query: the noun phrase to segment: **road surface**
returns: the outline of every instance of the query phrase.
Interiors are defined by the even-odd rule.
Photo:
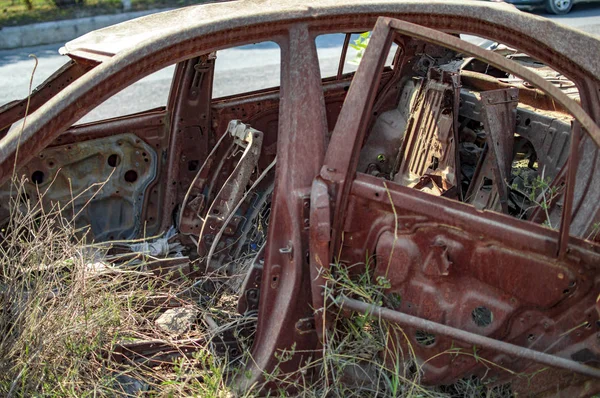
[[[275,43],[261,43],[219,52],[216,65],[213,98],[224,96],[279,85],[279,49]],[[39,61],[33,80],[33,87],[42,82],[68,60],[57,53],[61,44],[0,51],[0,105],[27,96],[29,83],[34,61],[28,54],[35,54]],[[165,105],[167,100],[169,87],[174,67],[169,67],[145,78],[122,91],[98,107],[85,117],[82,122],[95,120],[128,114]],[[600,4],[584,4],[575,6],[571,13],[565,16],[557,16],[536,12],[541,15],[600,37]],[[317,40],[320,63],[323,77],[335,74],[343,40],[343,35],[321,35]],[[346,63],[346,72],[357,66],[350,63]],[[349,52],[348,61],[355,60],[355,52]]]

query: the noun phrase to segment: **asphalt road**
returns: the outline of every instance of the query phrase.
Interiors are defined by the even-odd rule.
[[[551,15],[535,11],[536,14],[548,17],[558,22],[584,31],[594,35],[600,36],[600,2],[596,2],[596,3],[582,4],[575,5],[569,14],[562,16]]]
[[[219,52],[217,58],[213,97],[224,96],[279,85],[279,49],[274,43],[261,43]],[[35,54],[40,61],[33,77],[33,87],[41,83],[68,60],[57,53],[61,44],[0,51],[0,105],[27,96],[34,61],[28,54]],[[128,114],[165,105],[168,96],[169,86],[174,67],[169,67],[145,78],[125,89],[88,114],[82,121],[89,121]],[[600,3],[576,5],[569,15],[563,16],[550,15],[537,11],[535,13],[600,37]],[[325,35],[318,38],[317,43],[322,75],[327,77],[335,74],[343,40],[343,35]],[[355,60],[355,52],[350,51],[346,61]],[[349,71],[357,66],[347,62],[345,71]],[[475,37],[469,40],[476,42]]]

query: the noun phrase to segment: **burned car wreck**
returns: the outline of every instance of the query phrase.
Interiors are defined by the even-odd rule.
[[[515,389],[541,394],[562,391],[569,396],[600,393],[600,272],[600,127],[600,40],[501,4],[455,1],[313,1],[300,5],[284,0],[208,4],[153,15],[91,33],[66,44],[62,51],[72,59],[27,98],[0,108],[0,220],[8,218],[11,177],[26,176],[26,198],[49,202],[71,201],[79,223],[98,241],[115,241],[161,235],[174,226],[187,254],[172,263],[203,284],[206,275],[239,276],[228,286],[239,295],[238,311],[258,313],[248,376],[237,381],[240,389],[252,385],[277,364],[276,352],[294,347],[296,352],[280,367],[291,373],[310,357],[316,357],[337,323],[326,313],[360,313],[392,323],[403,329],[403,337],[391,336],[387,344],[396,352],[412,349],[426,385],[448,384],[465,377],[486,375],[491,384],[513,382]],[[280,86],[215,98],[212,91],[215,66],[222,49],[263,41],[276,42],[281,54]],[[176,65],[167,106],[89,123],[75,123],[95,107],[128,85],[168,65]],[[354,274],[368,273],[382,285],[384,300],[377,306],[340,291],[332,300],[324,292],[327,274],[345,268]],[[322,79],[315,37],[333,33],[345,34],[337,74]],[[343,72],[352,33],[372,32],[357,72]],[[476,35],[502,44],[485,49],[460,39],[459,34]],[[160,347],[130,347],[125,356],[159,351]],[[457,348],[477,352],[477,356],[442,355]],[[223,348],[235,357],[235,338],[224,338]],[[515,379],[514,374],[541,371],[529,380]],[[502,365],[490,369],[478,357]],[[29,110],[24,126],[17,124]]]

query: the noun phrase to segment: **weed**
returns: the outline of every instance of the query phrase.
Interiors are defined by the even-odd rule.
[[[161,397],[199,396],[206,397],[228,397],[233,395],[230,384],[235,378],[247,376],[245,365],[251,358],[252,334],[238,332],[256,324],[256,315],[241,316],[236,313],[237,296],[220,290],[210,301],[210,307],[201,306],[192,278],[175,273],[176,283],[165,274],[150,272],[152,264],[160,260],[144,254],[133,256],[115,256],[110,253],[116,244],[95,244],[87,241],[86,231],[76,229],[74,222],[63,216],[68,205],[55,205],[49,209],[42,207],[43,191],[37,203],[23,198],[23,180],[15,184],[15,193],[10,222],[3,231],[0,246],[0,359],[0,395],[9,397],[32,396],[54,397],[121,396],[147,395]],[[264,376],[266,381],[244,392],[247,398],[266,392],[269,396],[285,396],[291,390],[301,397],[449,397],[450,393],[421,386],[420,372],[411,342],[401,327],[360,314],[341,314],[334,303],[340,293],[372,304],[390,306],[402,299],[385,293],[391,286],[389,278],[374,273],[374,256],[368,256],[363,263],[350,266],[334,264],[325,272],[327,310],[324,314],[326,323],[335,327],[327,328],[323,351],[309,353],[297,371],[285,373],[282,365],[299,353],[294,345],[276,354],[280,365]],[[185,353],[174,337],[156,328],[153,321],[165,310],[154,305],[158,296],[177,300],[177,306],[193,307],[199,311],[198,319],[181,338],[185,341],[199,340],[192,353]],[[115,362],[113,358],[123,346],[152,340],[175,346],[175,358],[157,363],[141,358]],[[230,332],[239,339],[242,352],[238,356],[220,354],[216,348],[219,336]],[[486,389],[475,381],[462,381],[455,391],[472,391],[473,397],[480,397]],[[487,364],[477,353],[456,349],[443,355],[470,355]]]
[[[595,241],[598,236],[599,236],[600,230],[600,222],[597,222],[593,224],[590,232],[586,240]]]
[[[515,182],[510,186],[511,190],[517,192],[523,196],[523,200],[528,202],[530,205],[523,211],[526,213],[534,209],[539,208],[544,212],[545,217],[543,225],[553,229],[558,228],[553,223],[549,212],[552,205],[562,193],[563,186],[553,185],[552,183],[552,179],[544,176],[545,169],[543,169],[541,175],[536,174],[534,178],[530,180],[526,178],[524,182],[524,190],[521,190]]]
[[[106,244],[89,242],[87,228],[77,229],[72,203],[43,205],[45,192],[37,192],[33,201],[25,193],[26,179],[18,179],[15,171],[10,206],[10,218],[0,237],[0,395],[10,397],[90,397],[137,396],[178,397],[182,396],[227,397],[232,396],[231,381],[238,377],[250,377],[244,364],[250,363],[253,332],[257,318],[255,313],[241,316],[236,311],[237,297],[230,284],[211,280],[212,275],[205,275],[200,284],[178,268],[170,272],[160,272],[160,259],[148,254],[147,239]],[[244,392],[246,398],[262,393],[272,396],[285,396],[291,390],[304,397],[439,397],[448,395],[438,390],[423,387],[420,382],[421,373],[411,341],[399,326],[361,314],[341,314],[336,305],[338,295],[356,298],[370,304],[398,307],[403,298],[385,292],[392,287],[386,271],[383,275],[375,274],[373,256],[367,256],[364,263],[348,266],[337,262],[324,272],[326,309],[323,313],[325,328],[322,352],[299,353],[295,344],[275,354],[279,364],[264,377],[265,381]],[[155,326],[155,321],[165,310],[165,306],[193,308],[199,314],[187,331],[176,335]],[[149,343],[153,345],[163,344],[170,353],[127,355],[127,347]],[[240,352],[220,351],[222,336],[227,334],[236,338]],[[297,371],[285,373],[282,366],[297,354],[306,355]],[[470,355],[487,364],[475,349],[471,354],[455,348],[443,355]],[[112,253],[117,248],[137,248],[123,256]],[[465,381],[463,387],[479,391],[476,383]],[[88,188],[93,191],[103,189],[106,180]],[[432,335],[423,334],[422,345],[431,342]],[[209,293],[203,289],[208,284],[214,287]],[[394,233],[397,240],[398,223]]]
[[[353,60],[347,61],[351,64],[358,65],[362,59],[365,51],[368,45],[370,40],[371,32],[365,32],[360,34],[357,39],[353,40],[353,43],[349,43],[350,47],[357,51],[357,52]]]
[[[140,361],[125,361],[118,364],[112,359],[122,345],[153,340],[169,344],[174,341],[172,336],[156,327],[153,321],[165,310],[154,305],[159,297],[177,299],[177,305],[193,307],[204,313],[209,310],[198,306],[198,297],[193,295],[177,298],[177,293],[191,284],[190,280],[182,279],[174,283],[165,275],[148,271],[154,259],[146,255],[132,257],[110,255],[114,244],[100,244],[88,242],[86,230],[76,229],[73,220],[64,216],[69,204],[42,206],[43,191],[38,201],[32,202],[23,195],[25,180],[14,181],[14,192],[9,223],[3,228],[0,238],[0,373],[0,396],[13,397],[41,396],[46,397],[131,396],[147,389],[157,396],[195,396],[218,397],[228,395],[227,376],[230,366],[228,360],[216,355],[211,340],[214,335],[194,324],[183,339],[204,339],[191,356],[182,355],[174,364],[168,361],[158,365]],[[227,307],[214,307],[209,312],[220,320],[230,318],[231,302],[222,299]],[[237,316],[230,323],[239,324],[241,317]]]

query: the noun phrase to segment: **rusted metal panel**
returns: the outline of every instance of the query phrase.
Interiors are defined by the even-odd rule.
[[[465,85],[470,87],[475,90],[484,91],[495,90],[505,88],[512,88],[516,85],[511,82],[506,82],[502,79],[473,71],[463,69],[461,72],[461,80]],[[519,102],[530,106],[538,110],[542,110],[554,112],[566,112],[563,107],[556,103],[541,90],[525,86],[519,86]]]
[[[478,186],[476,197],[482,190],[485,179],[492,180],[499,204],[504,213],[508,213],[508,183],[511,172],[514,142],[514,135],[516,123],[516,110],[518,103],[518,89],[514,88],[481,92],[483,124],[487,134],[486,138],[488,150],[483,161],[487,168],[491,167],[492,174],[487,169],[473,181]]]
[[[385,295],[401,298],[395,310],[464,330],[567,357],[579,351],[578,345],[595,337],[595,327],[583,328],[576,333],[562,334],[578,325],[593,324],[594,301],[598,287],[594,281],[600,250],[585,253],[587,244],[571,242],[570,251],[578,254],[557,264],[554,253],[543,246],[558,249],[558,232],[532,225],[525,228],[524,222],[499,214],[489,214],[485,222],[477,219],[478,211],[469,206],[394,185],[386,185],[372,176],[358,175],[353,185],[344,236],[341,260],[354,265],[368,253],[377,253],[375,275],[385,276],[391,284]],[[425,366],[425,381],[435,384],[449,382],[469,372],[477,373],[482,370],[477,362],[454,363],[451,358],[443,356]],[[424,346],[413,340],[414,350],[423,361],[457,345],[438,336],[434,345]],[[521,373],[533,364],[513,358],[501,358],[481,352],[483,356]],[[494,320],[482,326],[475,323],[472,312],[482,307],[489,311]],[[416,329],[408,332],[414,340]],[[398,227],[394,227],[394,216],[398,221]]]
[[[252,263],[251,268],[247,273],[240,291],[241,291],[240,298],[238,302],[237,310],[241,314],[246,314],[256,312],[258,311],[258,306],[260,298],[260,292],[263,268],[264,264],[264,245],[258,252]]]
[[[506,189],[501,180],[498,180],[495,175],[494,160],[493,154],[489,152],[489,147],[485,147],[481,154],[480,159],[466,194],[465,201],[471,204],[476,208],[480,210],[506,211],[507,209],[503,209],[500,200],[499,189]]]
[[[257,166],[261,151],[263,138],[263,133],[244,124],[239,121],[235,120],[230,123],[227,133],[232,135],[234,151],[243,151],[239,161],[229,177],[216,194],[204,218],[199,236],[198,254],[202,256],[207,254],[210,247],[204,244],[214,242],[214,236],[225,226],[224,232],[228,235],[233,235],[233,227],[229,222],[238,208],[237,204],[243,197],[251,175]],[[210,242],[204,242],[208,235],[214,235]],[[206,266],[211,267],[210,263]]]
[[[457,185],[456,152],[456,143],[454,131],[454,101],[457,89],[451,82],[457,78],[454,74],[437,70],[430,68],[426,82],[419,96],[416,100],[418,104],[412,112],[411,117],[408,121],[410,128],[406,135],[400,155],[400,168],[394,177],[394,181],[407,186],[413,186],[417,189],[426,190],[436,195],[440,195]]]
[[[289,349],[294,345],[307,351],[297,351],[291,360],[279,365],[284,372],[296,369],[302,360],[312,356],[310,351],[316,349],[317,339],[315,331],[297,331],[296,325],[301,319],[312,318],[313,312],[308,304],[311,300],[311,284],[308,266],[309,236],[304,222],[312,181],[318,173],[324,155],[327,132],[326,114],[315,42],[305,23],[290,27],[289,36],[283,37],[279,42],[282,52],[282,69],[279,132],[277,146],[278,159],[275,185],[267,244],[265,250],[265,264],[262,275],[258,325],[252,354],[255,361],[249,367],[253,375],[249,378],[243,377],[238,381],[244,386],[249,386],[264,377],[262,369],[270,369],[278,363],[276,356],[277,350]]]
[[[327,182],[329,191],[335,192],[332,216],[332,233],[329,259],[337,250],[337,242],[340,238],[341,226],[344,220],[343,213],[338,210],[345,207],[351,184],[348,179],[354,172],[358,164],[358,152],[363,142],[376,94],[372,88],[378,86],[381,74],[385,61],[383,57],[377,57],[375,51],[380,51],[379,54],[387,54],[391,45],[392,38],[388,31],[375,29],[372,35],[363,60],[359,66],[359,70],[365,70],[366,77],[354,80],[341,112],[339,120],[335,127],[331,140],[327,148],[326,159],[320,174],[321,179]],[[353,92],[364,94],[352,95]]]
[[[157,235],[169,228],[161,229],[160,221],[164,207],[163,198],[165,173],[164,166],[161,160],[164,150],[168,145],[170,127],[168,113],[165,109],[158,109],[144,112],[140,114],[130,115],[72,127],[54,141],[51,147],[65,145],[76,146],[87,141],[105,138],[121,134],[133,134],[157,153],[156,177],[150,184],[143,195],[143,205],[140,220],[143,220],[145,233],[149,236]],[[68,201],[71,195],[67,195],[64,199]]]
[[[567,166],[566,187],[566,191],[564,195],[563,209],[561,216],[558,257],[562,258],[566,255],[570,233],[570,229],[572,217],[574,194],[577,172],[577,168],[579,160],[579,147],[581,139],[581,130],[578,122],[574,122],[574,127],[572,131],[572,135],[570,145],[569,158]]]
[[[208,156],[212,137],[210,133],[211,125],[211,102],[215,60],[213,56],[207,54],[187,61],[179,65],[176,71],[173,85],[176,91],[171,94],[173,111],[171,115],[171,123],[173,127],[168,148],[165,189],[161,225],[164,229],[170,226],[176,206],[183,200],[190,185],[194,180],[200,166]]]
[[[550,20],[544,19],[520,12],[502,3],[472,2],[465,3],[461,0],[401,1],[395,0],[362,1],[358,0],[312,0],[299,3],[292,0],[263,0],[259,2],[237,2],[202,5],[143,17],[89,33],[66,44],[62,53],[68,54],[77,50],[88,50],[102,54],[120,54],[164,38],[163,46],[170,46],[179,33],[190,37],[203,35],[202,28],[213,25],[219,28],[236,29],[241,25],[260,25],[269,26],[274,21],[286,21],[291,24],[296,21],[327,16],[332,30],[343,23],[337,17],[349,16],[356,20],[368,15],[373,16],[388,15],[406,16],[416,23],[435,28],[474,34],[483,37],[490,37],[525,52],[535,59],[542,60],[544,52],[549,58],[557,57],[549,65],[560,71],[567,64],[573,62],[577,64],[591,76],[600,76],[600,68],[592,55],[600,51],[600,44],[592,36],[584,35]],[[526,51],[526,42],[539,47],[537,51]],[[365,31],[363,27],[354,31]],[[558,36],[562,40],[554,40]]]
[[[574,257],[555,259],[562,240],[559,233],[500,214],[484,213],[458,202],[437,198],[366,175],[354,175],[355,157],[365,131],[365,120],[370,116],[369,89],[379,66],[377,56],[385,53],[384,40],[392,35],[391,27],[405,34],[431,39],[440,44],[455,42],[453,47],[461,52],[470,51],[470,45],[463,45],[446,35],[399,21],[380,19],[373,33],[372,42],[358,71],[345,103],[325,159],[320,178],[325,182],[327,189],[314,185],[313,194],[328,191],[332,205],[326,206],[324,200],[315,203],[313,220],[326,219],[327,212],[334,212],[330,245],[339,256],[339,264],[357,264],[369,253],[377,252],[375,274],[388,279],[391,286],[385,292],[402,298],[395,311],[379,308],[378,312],[409,327],[407,331],[418,359],[425,362],[423,380],[434,384],[450,382],[465,375],[485,372],[480,363],[472,359],[457,361],[439,354],[454,346],[459,334],[467,341],[466,350],[472,343],[487,349],[492,361],[520,372],[536,367],[538,362],[577,371],[598,378],[598,370],[571,360],[580,356],[580,345],[595,337],[591,327],[573,334],[558,334],[579,324],[592,325],[596,285],[595,276],[600,250],[570,238],[568,248]],[[488,94],[498,111],[490,110],[483,117],[497,119],[494,123],[487,121],[487,128],[497,130],[489,136],[498,148],[489,150],[502,159],[489,170],[501,169],[505,177],[509,171],[512,148],[510,144],[515,126],[516,93],[506,90]],[[434,344],[421,344],[415,335],[422,329],[451,338],[435,337]],[[312,256],[321,252],[317,242],[327,242],[315,225],[313,235],[316,239]],[[483,307],[490,315],[484,325],[472,314]],[[567,109],[577,105],[572,100],[563,98]],[[352,187],[344,202],[344,184]],[[515,74],[523,73],[517,65],[509,65]],[[480,52],[487,63],[493,55]],[[508,142],[498,145],[501,133]],[[575,118],[588,116],[580,109]],[[541,281],[546,281],[531,287],[531,280]],[[315,256],[312,267],[319,266]],[[545,91],[548,84],[539,82]],[[392,346],[404,343],[395,341]]]
[[[517,357],[544,364],[552,367],[556,367],[579,373],[588,376],[596,378],[600,378],[600,370],[589,366],[583,365],[577,362],[550,355],[485,337],[441,324],[425,320],[421,318],[415,317],[385,308],[369,305],[363,302],[345,297],[341,297],[340,302],[341,308],[349,309],[366,315],[372,317],[385,319],[397,323],[402,326],[408,326],[429,332],[444,335],[459,340],[466,341],[480,347],[493,350]]]
[[[516,111],[516,123],[515,132],[530,142],[533,146],[541,168],[545,169],[545,175],[550,178],[554,178],[565,164],[568,157],[568,145],[570,138],[570,117],[548,112],[540,112],[520,106]],[[461,115],[470,119],[483,122],[481,95],[469,90],[461,90]],[[519,102],[523,103],[521,96],[522,92],[519,88]]]
[[[595,142],[597,146],[600,146],[600,129],[589,115],[580,107],[578,103],[571,99],[558,88],[548,82],[537,74],[525,68],[519,66],[515,62],[496,54],[446,34],[428,29],[415,29],[418,27],[412,23],[396,20],[389,20],[391,27],[404,34],[408,34],[421,39],[453,49],[457,51],[463,51],[477,58],[482,59],[500,69],[514,74],[529,82],[533,85],[541,88],[556,100],[578,120],[579,120],[588,133],[589,137]],[[419,34],[415,34],[415,30],[426,32],[435,36],[427,36]]]
[[[225,33],[223,25],[216,21],[208,22],[200,17],[189,26],[196,26],[179,32],[156,32],[157,37],[124,51],[127,55],[111,61],[112,68],[101,68],[99,73],[92,73],[85,83],[75,85],[63,98],[53,98],[49,107],[52,111],[38,120],[33,114],[23,136],[24,153],[37,152],[29,138],[34,131],[40,130],[36,142],[39,147],[46,146],[67,126],[77,120],[89,109],[120,88],[170,63],[178,61],[198,52],[208,53],[225,44],[217,32]],[[526,40],[527,30],[535,24],[532,19],[508,9],[496,8],[491,12],[488,5],[474,4],[467,6],[453,2],[444,2],[439,4],[410,2],[405,5],[385,2],[378,5],[356,5],[350,10],[341,6],[321,14],[322,18],[311,21],[315,27],[321,24],[321,29],[326,30],[343,23],[348,24],[348,28],[368,29],[377,14],[403,15],[415,22],[443,29],[456,29],[484,36],[495,36],[510,45],[521,49],[538,59],[543,60],[576,81],[580,78],[596,80],[589,68],[573,67],[572,60],[577,60],[586,65],[597,65],[575,57],[568,58],[565,54],[572,54],[568,45],[563,52],[553,47],[556,43],[541,41],[533,42]],[[231,16],[226,29],[227,43],[250,43],[285,29],[283,24],[263,24],[261,30],[255,27],[249,29],[253,22],[260,23],[266,17],[262,15],[253,20],[250,16],[254,14],[240,6],[231,14],[227,12],[217,14]],[[0,164],[8,164],[3,161],[14,155],[16,136],[0,145]],[[486,21],[494,14],[500,20],[510,20],[509,24],[498,25],[494,22],[475,25],[474,20]],[[286,18],[301,18],[313,11],[314,7],[309,10],[301,8],[294,13],[285,13]],[[562,29],[551,23],[538,24],[538,29]],[[209,5],[225,11],[232,11],[229,5]],[[210,32],[210,40],[199,40],[194,39]],[[578,44],[590,40],[590,46],[597,45],[592,38],[578,40]],[[239,10],[245,17],[238,20],[233,17]],[[353,18],[351,24],[341,16],[351,14]],[[95,95],[81,97],[93,87]],[[586,107],[589,96],[582,95],[582,103]],[[166,48],[179,55],[174,57],[167,55]],[[575,32],[565,30],[565,37],[574,36]],[[172,25],[174,29],[182,23],[185,18]],[[79,104],[77,110],[69,107],[74,103]],[[223,30],[216,29],[212,24],[218,24]],[[1,170],[4,178],[8,170]],[[260,14],[260,10],[254,9],[254,13]],[[26,161],[28,156],[23,156],[21,160]],[[590,54],[588,45],[585,54]],[[278,17],[276,13],[268,18]],[[243,28],[237,26],[242,23]]]
[[[145,195],[148,187],[156,177],[158,161],[158,157],[153,148],[133,134],[116,134],[111,136],[83,142],[76,145],[66,144],[45,149],[22,169],[18,170],[16,175],[26,175],[29,181],[24,185],[25,193],[33,201],[40,200],[47,212],[59,211],[66,216],[73,215],[76,227],[84,229],[90,228],[88,237],[100,241],[130,239],[139,237]],[[5,218],[10,214],[11,198],[10,181],[0,189],[0,217]]]
[[[102,63],[48,101],[32,115],[21,136],[13,132],[0,141],[0,181],[9,179],[14,163],[23,170],[41,150],[124,132],[131,127],[139,138],[156,147],[160,173],[148,195],[146,213],[162,216],[155,229],[169,228],[179,205],[183,204],[179,226],[192,236],[202,235],[203,222],[184,224],[205,211],[239,164],[238,158],[223,159],[218,144],[227,123],[241,113],[264,136],[260,152],[246,167],[256,166],[257,176],[244,175],[236,187],[227,186],[222,200],[235,208],[217,226],[214,240],[201,239],[200,261],[223,263],[240,251],[220,255],[219,243],[231,221],[235,230],[245,230],[244,220],[233,220],[238,210],[246,216],[252,204],[241,188],[261,189],[257,199],[270,213],[268,234],[253,251],[239,310],[259,312],[250,377],[238,381],[247,388],[279,364],[275,352],[296,347],[294,358],[281,366],[283,371],[295,371],[303,359],[314,356],[331,323],[324,308],[322,271],[332,262],[361,263],[368,254],[377,253],[376,272],[390,279],[389,294],[402,294],[401,318],[413,322],[410,327],[443,328],[434,346],[417,345],[418,358],[424,361],[450,347],[453,336],[487,348],[486,355],[512,369],[523,372],[538,369],[540,362],[597,376],[597,370],[581,364],[599,359],[593,322],[597,320],[597,266],[600,261],[598,246],[569,235],[567,218],[572,215],[571,232],[582,237],[598,213],[596,174],[600,131],[594,120],[600,120],[597,52],[600,44],[594,39],[500,6],[455,1],[407,2],[314,1],[301,5],[280,0],[206,5],[147,18],[92,34],[67,45],[69,55]],[[524,78],[548,94],[543,101],[557,101],[561,112],[571,111],[587,134],[581,141],[578,174],[563,168],[562,177],[568,174],[563,229],[558,232],[505,215],[485,212],[446,197],[436,197],[355,171],[377,111],[393,109],[405,71],[426,77],[426,64],[408,65],[413,59],[398,55],[399,68],[383,73],[384,59],[393,40],[408,46],[408,35],[419,49],[437,54],[441,47],[472,55]],[[282,50],[282,88],[247,95],[211,101],[209,82],[213,68],[209,58],[196,58],[222,48],[265,40],[274,40]],[[180,62],[171,99],[166,109],[62,132],[92,108],[130,83],[173,62]],[[349,80],[321,83],[314,39],[319,33],[369,30],[381,14],[364,58],[346,96]],[[441,30],[493,37],[519,48],[572,78],[582,93],[580,105],[544,79],[497,54],[492,54],[446,34],[409,23],[423,24]],[[432,115],[413,115],[443,125],[434,149],[447,166],[460,170],[456,154],[459,83],[440,80],[442,95],[432,95],[429,102],[448,106],[437,106]],[[474,359],[449,363],[447,357],[440,356],[428,362],[424,381],[431,383],[451,382],[468,374],[482,374],[486,369]],[[500,129],[514,130],[512,98],[494,114],[485,110],[477,116],[487,123],[491,138],[500,138]],[[415,129],[415,140],[424,140],[412,164],[401,165],[415,174],[425,174],[431,144],[441,129]],[[558,140],[539,139],[538,145],[557,174],[567,155],[555,149],[572,134],[563,128]],[[490,175],[500,170],[497,180],[504,180],[509,171],[510,138],[495,151],[497,162],[488,164]],[[207,203],[186,214],[184,194],[192,191],[197,200],[208,191]],[[478,325],[472,311],[484,307],[495,315],[488,325]],[[214,168],[195,170],[215,150]],[[564,33],[559,43],[539,32]],[[489,119],[507,118],[494,129]],[[574,47],[587,45],[585,55]],[[270,174],[278,157],[275,178]],[[436,45],[425,47],[422,41],[431,41]],[[151,354],[163,348],[147,347]],[[447,188],[436,182],[446,196]]]

